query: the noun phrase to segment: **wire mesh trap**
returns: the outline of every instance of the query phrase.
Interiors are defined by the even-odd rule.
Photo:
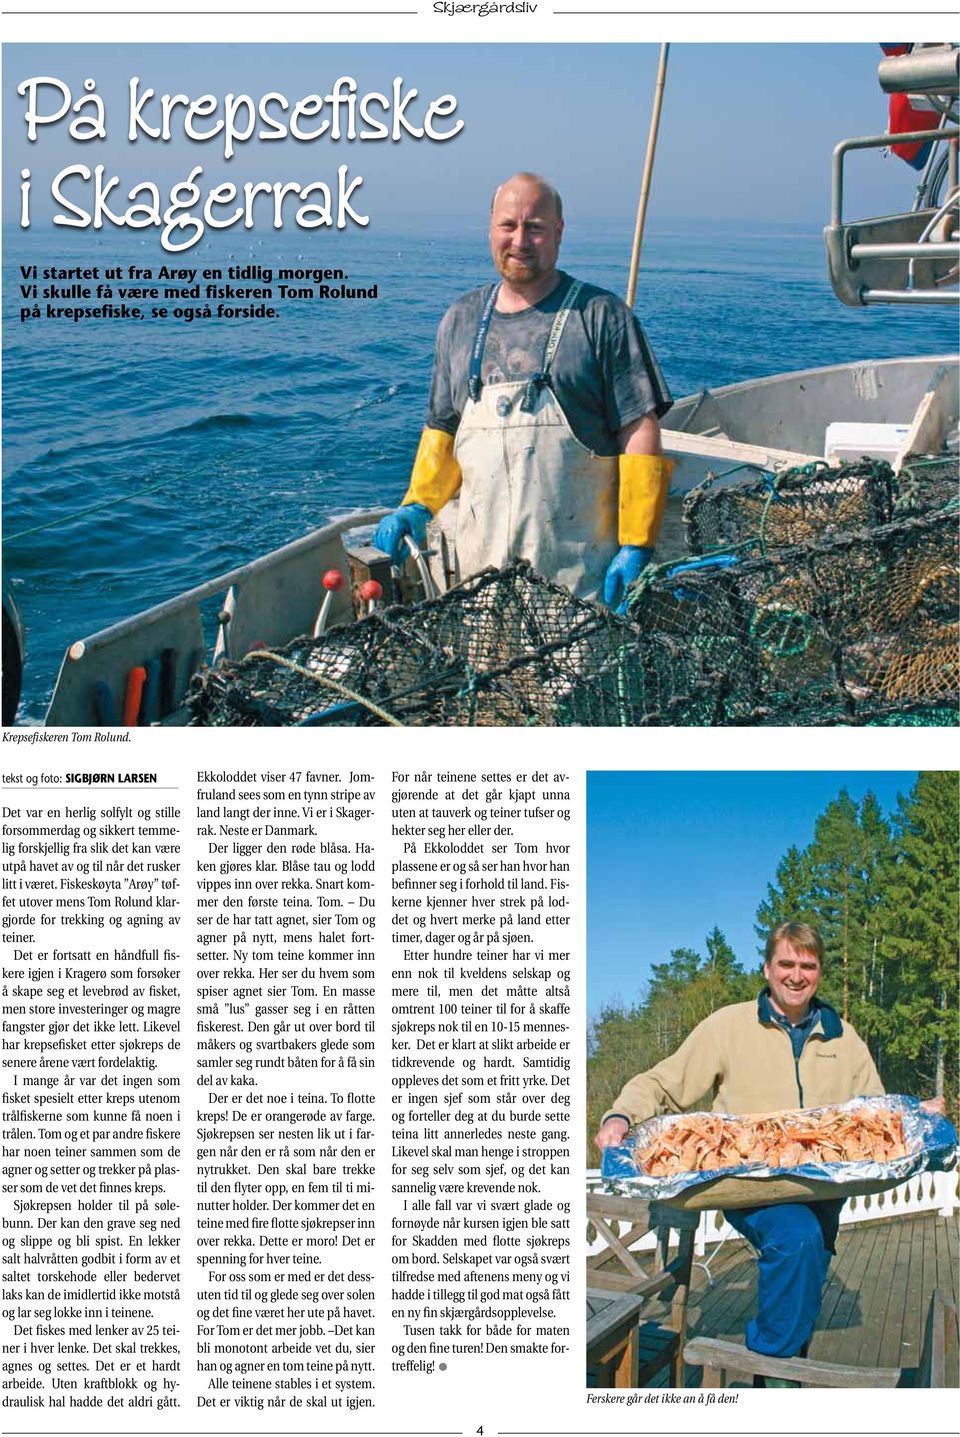
[[[957,499],[958,471],[956,456],[912,461],[896,474],[886,461],[867,459],[834,467],[822,461],[788,469],[776,475],[753,476],[719,487],[711,477],[691,491],[684,501],[683,518],[689,553],[700,555],[718,548],[749,545],[763,551],[813,541],[856,529],[873,527],[942,508]]]
[[[187,700],[194,723],[209,726],[362,726],[373,724],[464,726],[640,726],[722,723],[724,676],[713,673],[700,652],[674,633],[642,635],[628,621],[578,599],[540,577],[522,560],[502,570],[487,570],[437,599],[377,611],[348,628],[333,630],[317,639],[299,638],[278,651],[253,651],[243,659],[224,662],[197,675]]]
[[[631,594],[630,615],[644,632],[681,636],[701,652],[705,667],[727,678],[722,722],[732,724],[798,724],[871,723],[956,724],[957,718],[958,660],[958,573],[956,505],[932,512],[780,548],[765,554],[729,550],[647,572]]]
[[[577,599],[521,562],[479,574],[435,600],[383,608],[351,626],[222,662],[197,674],[187,699],[194,724],[218,726],[363,725],[513,726],[798,725],[850,724],[952,725],[958,722],[958,591],[956,458],[911,461],[897,476],[884,462],[868,460],[834,469],[819,463],[719,489],[704,485],[687,500],[684,517],[694,558],[647,569],[629,596],[629,619]]]
[[[892,518],[901,518],[916,514],[929,513],[952,505],[956,507],[960,495],[960,456],[954,452],[940,455],[911,458],[896,474]]]

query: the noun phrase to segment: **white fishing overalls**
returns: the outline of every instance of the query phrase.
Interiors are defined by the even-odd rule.
[[[551,386],[550,367],[581,286],[576,280],[569,287],[548,337],[541,369],[528,379],[484,384],[481,377],[483,351],[499,288],[494,289],[482,314],[471,355],[469,395],[457,432],[454,453],[463,475],[457,508],[456,551],[459,578],[465,578],[490,565],[500,567],[522,557],[540,574],[584,599],[599,600],[605,571],[618,548],[618,456],[597,456],[577,439]]]

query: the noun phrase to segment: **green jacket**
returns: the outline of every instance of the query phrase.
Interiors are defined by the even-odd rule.
[[[661,1113],[686,1111],[694,1105],[739,1116],[840,1103],[859,1096],[881,1096],[885,1091],[866,1044],[830,1005],[820,1003],[818,1018],[796,1062],[789,1034],[775,1021],[762,1021],[758,1000],[723,1007],[702,1021],[671,1056],[628,1082],[605,1117],[622,1116],[633,1125]]]

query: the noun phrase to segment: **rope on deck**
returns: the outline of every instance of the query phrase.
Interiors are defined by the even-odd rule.
[[[347,699],[363,706],[387,725],[398,727],[405,726],[402,721],[391,715],[370,699],[334,679],[318,674],[271,650],[253,650],[238,662],[241,667],[253,661],[267,659],[305,678],[310,679]]]

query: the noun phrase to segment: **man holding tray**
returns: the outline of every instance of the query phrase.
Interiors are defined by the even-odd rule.
[[[687,1110],[711,1093],[713,1110],[739,1116],[844,1103],[854,1098],[883,1096],[885,1090],[866,1045],[834,1009],[816,997],[822,974],[823,946],[818,930],[802,922],[778,925],[766,942],[764,969],[766,985],[756,1001],[724,1006],[698,1025],[673,1055],[628,1082],[602,1121],[595,1140],[600,1148],[621,1144],[629,1128],[656,1115]],[[843,1199],[784,1203],[725,1212],[726,1220],[754,1246],[759,1256],[757,1313],[746,1328],[746,1346],[754,1351],[779,1358],[804,1354],[819,1314],[823,1284],[835,1245]],[[928,1111],[943,1112],[942,1098],[923,1105]],[[766,1386],[796,1386],[766,1378]]]

